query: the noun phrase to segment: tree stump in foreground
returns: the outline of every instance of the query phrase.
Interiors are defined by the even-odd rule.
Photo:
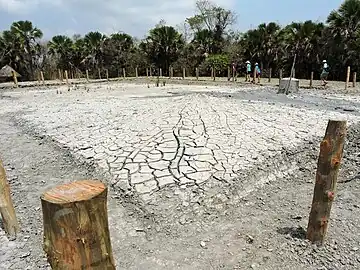
[[[115,269],[108,226],[107,205],[107,189],[105,185],[99,181],[85,180],[75,182],[58,186],[44,193],[41,197],[43,215],[44,235],[44,250],[46,253],[52,269],[102,269],[111,270]]]
[[[6,177],[6,173],[2,162],[0,158],[0,211],[2,219],[2,221],[4,225],[5,232],[12,236],[16,236],[16,235],[19,230],[19,225],[16,216],[10,192],[10,187]]]
[[[325,135],[325,136],[320,145],[320,151],[317,168],[316,179],[312,204],[307,231],[307,239],[314,243],[318,243],[323,244],[326,236],[331,209],[335,194],[338,173],[342,157],[346,131],[346,121],[335,121],[329,120]]]

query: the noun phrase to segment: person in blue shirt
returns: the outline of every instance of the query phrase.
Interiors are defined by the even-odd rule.
[[[323,66],[322,71],[320,77],[323,83],[323,86],[326,86],[327,84],[327,80],[329,72],[329,67],[330,69],[329,65],[328,65],[326,60],[323,60]]]
[[[254,84],[257,77],[258,79],[258,83],[260,83],[261,75],[261,71],[259,66],[258,63],[255,63],[255,71],[256,79],[254,76],[253,81]]]
[[[251,65],[250,61],[246,61],[246,78],[245,82],[249,81],[250,83],[251,71]]]

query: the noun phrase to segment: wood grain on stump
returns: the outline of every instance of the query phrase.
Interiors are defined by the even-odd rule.
[[[323,243],[326,237],[332,204],[335,196],[336,186],[338,173],[342,157],[346,131],[346,121],[333,121],[329,120],[325,136],[320,145],[320,152],[317,165],[316,180],[312,204],[307,231],[307,239],[314,243]]]
[[[107,205],[107,189],[105,185],[99,181],[87,180],[84,180],[58,186],[44,193],[41,197],[43,215],[44,231],[44,250],[48,256],[48,260],[53,269],[115,269],[108,226]]]
[[[12,236],[16,236],[16,235],[19,230],[19,225],[16,216],[10,192],[10,186],[7,180],[6,173],[2,162],[0,158],[0,211],[5,232]]]

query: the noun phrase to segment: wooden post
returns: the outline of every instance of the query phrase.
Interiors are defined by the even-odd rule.
[[[37,73],[37,78],[39,85],[41,82],[41,78],[40,71],[35,72]]]
[[[354,89],[356,86],[356,82],[357,78],[355,77],[357,77],[357,73],[355,71],[353,74],[353,85]]]
[[[75,182],[58,186],[44,193],[41,197],[42,210],[43,214],[44,238],[44,242],[43,246],[52,269],[106,269],[115,270],[108,225],[107,202],[107,189],[105,185],[99,181],[85,180]]]
[[[213,78],[214,82],[216,78],[216,70],[217,69],[213,68]]]
[[[98,74],[100,81],[101,79],[101,72],[99,68],[98,69]]]
[[[123,70],[123,78],[126,78],[126,71],[124,67]]]
[[[314,243],[319,243],[323,244],[326,236],[331,209],[335,194],[338,173],[343,153],[343,150],[346,133],[346,121],[335,121],[329,120],[326,131],[325,136],[320,145],[320,152],[317,165],[316,180],[312,204],[307,231],[307,239]]]
[[[350,70],[351,72],[350,67],[349,65],[347,68],[347,74],[346,79],[345,90],[347,90],[349,81],[350,79]]]
[[[64,81],[63,80],[62,75],[62,73],[60,69],[58,69],[58,74],[60,82]]]
[[[199,77],[199,69],[197,66],[195,72],[196,70],[196,78],[198,81]]]
[[[314,86],[313,85],[313,79],[314,73],[312,70],[310,80],[310,87]]]
[[[16,72],[12,70],[12,73],[15,86],[18,88],[18,82]]]
[[[172,77],[172,68],[170,65],[169,70],[169,79],[173,78]]]
[[[146,76],[148,79],[149,75],[149,70],[150,69],[146,68]]]
[[[86,78],[89,83],[89,73],[87,69],[86,71]]]
[[[283,72],[281,68],[279,71],[279,86],[280,84],[280,83],[282,79],[282,72]]]
[[[44,85],[45,85],[44,75],[42,71],[40,71],[41,80]]]
[[[272,72],[272,68],[270,68],[269,71],[269,76],[268,81],[270,84],[271,80]]]
[[[9,184],[7,180],[6,173],[2,162],[0,158],[0,212],[2,219],[2,224],[3,222],[5,232],[12,236],[16,236],[19,230],[19,225],[16,216],[13,204],[11,197]]]
[[[138,78],[138,67],[135,67],[135,77]]]
[[[230,81],[231,75],[231,69],[229,65],[228,68],[227,77],[228,81]]]
[[[183,68],[183,79],[185,79],[186,75],[186,71],[184,66]]]
[[[214,70],[212,66],[211,68],[211,79],[213,79],[214,75]]]
[[[68,74],[67,70],[65,70],[65,76],[66,84],[69,85]]]
[[[108,82],[109,80],[109,78],[108,69],[105,70],[106,74],[106,78]]]
[[[159,68],[159,76],[162,77],[162,68]]]

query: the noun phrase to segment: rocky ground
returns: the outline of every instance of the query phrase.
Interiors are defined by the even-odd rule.
[[[0,100],[0,152],[6,166],[22,231],[16,240],[8,239],[0,228],[0,269],[43,269],[48,267],[42,251],[42,220],[39,196],[45,190],[57,184],[77,179],[96,178],[105,181],[111,188],[109,199],[109,218],[113,250],[118,269],[356,269],[360,267],[359,188],[360,124],[359,95],[329,90],[302,90],[301,94],[285,96],[276,94],[276,90],[267,87],[203,86],[170,85],[157,88],[138,84],[100,83],[72,86],[69,92],[66,86],[54,88],[43,87],[3,91]],[[319,144],[329,118],[348,120],[349,128],[344,158],[339,180],[337,197],[333,207],[328,240],[324,247],[313,246],[304,239],[312,197]]]

